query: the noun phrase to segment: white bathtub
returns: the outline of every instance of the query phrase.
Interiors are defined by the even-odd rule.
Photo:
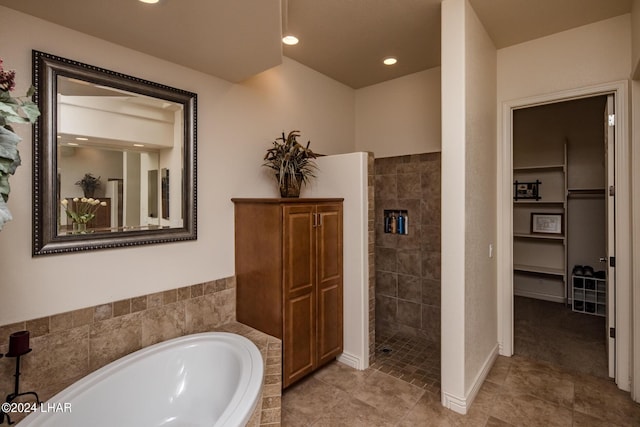
[[[20,427],[35,426],[88,427],[213,426],[242,426],[247,423],[258,401],[263,380],[263,362],[260,352],[252,342],[241,336],[229,333],[216,332],[190,335],[163,342],[140,350],[111,363],[85,377],[42,404],[39,411],[31,414],[20,423]]]

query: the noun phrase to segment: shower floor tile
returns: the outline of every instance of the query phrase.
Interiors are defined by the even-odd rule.
[[[376,338],[376,348],[375,361],[371,364],[370,368],[387,374],[434,393],[440,393],[440,346],[423,338],[397,333],[392,335],[379,334]]]

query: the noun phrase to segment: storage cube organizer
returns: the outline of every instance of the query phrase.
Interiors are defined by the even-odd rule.
[[[600,316],[606,316],[607,292],[607,280],[589,276],[572,275],[572,311]]]

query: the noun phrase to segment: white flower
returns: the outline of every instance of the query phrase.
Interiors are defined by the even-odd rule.
[[[67,199],[63,199],[61,202],[61,204],[65,207],[67,207],[68,203],[68,200]]]
[[[103,201],[104,202],[100,202],[100,206],[107,206],[107,203]]]
[[[75,197],[74,199],[73,197],[73,202],[76,202],[76,204],[79,200],[79,198]]]

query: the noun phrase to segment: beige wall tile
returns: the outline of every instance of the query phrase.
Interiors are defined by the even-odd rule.
[[[95,307],[94,314],[94,320],[95,322],[105,320],[110,318],[113,317],[113,304],[109,303],[107,304],[103,304]]]
[[[147,296],[143,296],[139,297],[136,297],[131,299],[131,312],[133,313],[145,310],[147,309]]]
[[[90,329],[89,340],[89,348],[90,370],[93,371],[119,358],[142,348],[142,323],[141,319],[143,315],[140,313],[135,313],[117,317],[99,322],[93,324]]]
[[[73,317],[72,312],[67,312],[61,314],[50,316],[50,331],[51,333],[69,329],[73,326]]]
[[[31,339],[32,352],[21,358],[21,390],[36,390],[44,386],[55,384],[89,373],[89,358],[88,343],[89,325],[49,334]]]
[[[94,320],[94,307],[89,307],[82,309],[76,310],[72,312],[72,319],[73,327],[77,327],[91,324]]]
[[[131,312],[131,300],[129,299],[125,299],[127,300],[122,300],[114,302],[113,305],[113,316],[115,317],[124,315],[132,313]]]
[[[46,317],[27,321],[26,324],[26,330],[28,330],[30,334],[30,338],[33,338],[48,334],[49,332],[49,317]]]
[[[160,307],[152,308],[142,312],[142,329],[141,333],[142,343],[142,347],[146,347],[150,345],[180,336],[185,335],[186,330],[185,317],[185,305],[182,301]]]

